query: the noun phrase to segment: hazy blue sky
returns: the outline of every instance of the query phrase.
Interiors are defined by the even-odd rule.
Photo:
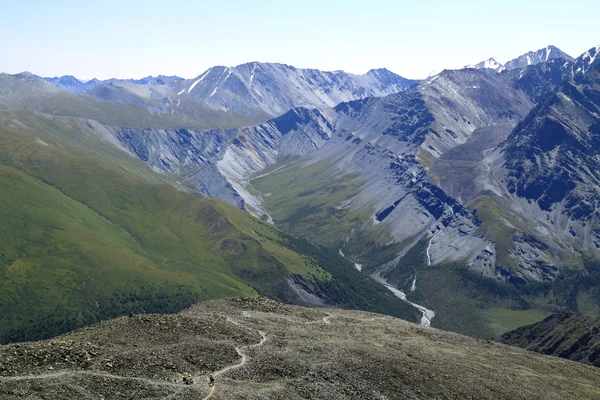
[[[212,65],[234,65],[251,61],[267,61],[328,70],[342,69],[356,73],[363,73],[372,68],[384,67],[409,78],[425,77],[433,70],[458,67],[493,57],[502,63],[525,52],[554,44],[574,57],[600,43],[600,0],[542,0],[446,1],[431,0],[395,1],[310,0],[282,1],[201,0],[185,2],[108,0],[95,2],[82,0],[26,1],[0,0],[0,41],[2,48],[0,71],[14,73],[26,70],[45,76],[71,74],[81,78],[136,77],[161,74],[175,74],[191,79]]]

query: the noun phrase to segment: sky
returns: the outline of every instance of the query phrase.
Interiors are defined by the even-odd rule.
[[[15,1],[0,0],[0,72],[12,73],[28,71],[44,76],[73,75],[81,79],[134,78],[162,74],[193,78],[214,65],[232,66],[253,61],[286,63],[298,67],[345,71],[362,74],[373,68],[385,67],[407,78],[422,78],[446,68],[457,68],[493,57],[503,63],[526,52],[552,44],[575,57],[600,43],[600,0],[505,0],[499,1],[379,0],[295,0],[268,1],[264,0],[128,1],[37,0]]]

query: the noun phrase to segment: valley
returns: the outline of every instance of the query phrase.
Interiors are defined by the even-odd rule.
[[[597,43],[597,5],[591,1],[538,4],[513,0],[498,2],[316,2],[130,2],[15,2],[4,5],[0,33],[5,40],[0,71],[0,400],[242,399],[495,400],[600,400],[600,47]]]
[[[593,214],[575,210],[590,202],[569,200],[553,212],[547,200],[531,197],[514,183],[514,170],[529,163],[520,138],[537,115],[555,108],[554,91],[578,100],[577,112],[595,113],[595,48],[575,60],[550,47],[492,70],[477,67],[445,71],[420,82],[407,80],[386,70],[374,70],[362,76],[296,68],[281,64],[257,63],[211,68],[192,80],[163,76],[132,80],[95,81],[84,87],[70,78],[50,80],[29,74],[0,76],[0,105],[3,109],[4,159],[6,179],[27,179],[30,193],[36,185],[65,199],[67,210],[77,206],[97,220],[88,235],[43,237],[41,253],[7,251],[18,242],[8,242],[3,258],[13,274],[5,280],[13,288],[19,270],[24,283],[41,271],[40,257],[51,260],[52,248],[76,248],[74,259],[58,261],[49,281],[71,276],[70,292],[87,300],[62,312],[84,311],[54,332],[62,332],[101,319],[137,311],[175,312],[200,300],[235,295],[264,296],[305,305],[337,305],[389,313],[429,325],[480,337],[492,337],[516,326],[506,322],[506,314],[520,313],[523,322],[537,322],[550,312],[564,310],[596,312],[595,290],[582,284],[593,271],[595,251]],[[64,265],[79,266],[82,260],[95,260],[100,271],[110,262],[119,273],[136,264],[135,283],[115,290],[106,282],[84,279],[90,273],[85,267],[74,275]],[[125,257],[108,258],[99,245],[90,242],[122,246]],[[22,336],[19,310],[4,342]],[[145,295],[147,287],[158,298],[179,299],[168,307]],[[75,220],[57,231],[77,232],[79,224]],[[587,129],[574,116],[568,130]],[[21,198],[16,195],[4,209],[14,209]],[[96,229],[107,232],[101,241],[93,235]],[[49,309],[33,318],[33,322],[53,313]],[[133,299],[115,310],[120,298]],[[89,292],[88,285],[111,289]],[[37,226],[21,240],[31,241]],[[14,231],[17,223],[7,226],[6,233]],[[349,283],[359,278],[359,287]]]

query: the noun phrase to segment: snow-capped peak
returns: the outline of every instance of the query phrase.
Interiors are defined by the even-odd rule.
[[[465,66],[465,68],[470,69],[488,69],[497,70],[501,68],[502,64],[498,62],[493,58],[489,58],[489,59],[483,61],[477,64],[474,64]]]

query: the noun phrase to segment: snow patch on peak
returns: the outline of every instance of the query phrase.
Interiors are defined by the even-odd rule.
[[[256,67],[257,67],[257,63],[255,62],[253,66],[253,67],[250,78],[250,85],[252,85],[254,79]]]
[[[465,66],[464,68],[469,69],[491,69],[496,70],[501,69],[503,65],[495,60],[494,58],[490,58],[488,59],[483,61],[477,64],[473,64]]]
[[[193,90],[195,86],[203,80],[209,73],[212,69],[213,68],[210,68],[197,80],[189,87],[188,92],[189,93]]]

